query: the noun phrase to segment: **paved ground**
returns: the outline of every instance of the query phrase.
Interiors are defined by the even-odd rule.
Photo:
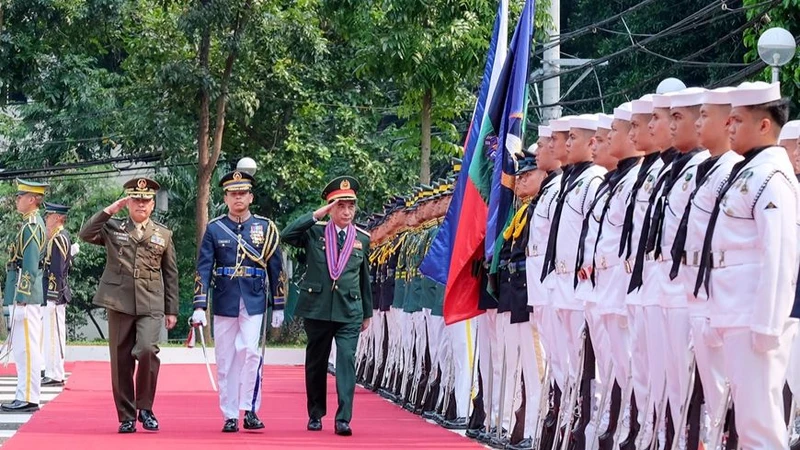
[[[7,440],[25,423],[29,420],[33,413],[7,413],[0,411],[0,447]],[[0,376],[0,402],[4,402],[13,401],[15,396],[16,380],[16,376]],[[41,387],[40,407],[46,408],[48,402],[54,399],[63,389],[63,387]],[[69,372],[66,376],[69,377]]]

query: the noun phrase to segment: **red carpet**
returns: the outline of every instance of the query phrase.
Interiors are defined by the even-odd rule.
[[[136,433],[129,435],[116,434],[118,423],[110,390],[110,370],[107,363],[86,362],[70,364],[71,375],[64,392],[34,415],[3,447],[7,450],[49,448],[55,445],[64,449],[140,450],[144,448],[161,448],[175,450],[221,449],[234,445],[237,449],[298,448],[351,449],[394,449],[414,447],[428,449],[483,448],[472,441],[429,423],[370,392],[357,387],[355,399],[352,437],[338,437],[333,432],[333,419],[336,408],[334,378],[329,376],[328,415],[323,420],[324,431],[311,433],[305,430],[307,420],[302,367],[270,366],[265,369],[262,406],[259,415],[268,427],[264,431],[221,434],[222,419],[218,406],[218,396],[212,390],[203,365],[162,365],[155,409],[162,431],[155,433],[143,431],[140,423]]]

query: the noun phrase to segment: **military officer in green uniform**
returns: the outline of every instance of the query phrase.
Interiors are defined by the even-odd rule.
[[[41,384],[40,370],[42,365],[41,344],[42,321],[41,308],[43,301],[42,266],[46,236],[45,226],[39,211],[47,184],[18,179],[17,183],[16,210],[23,216],[14,240],[10,247],[10,257],[7,267],[7,275],[4,296],[4,304],[10,306],[11,329],[8,344],[12,350],[17,372],[17,384],[14,401],[0,405],[3,411],[17,412],[36,411],[38,407]]]
[[[107,257],[106,265],[93,301],[94,305],[106,308],[108,316],[112,390],[120,423],[119,433],[131,433],[136,431],[135,419],[139,419],[147,431],[158,431],[158,422],[152,410],[160,365],[158,341],[162,328],[172,329],[176,324],[178,309],[178,272],[171,230],[150,219],[155,203],[155,195],[160,186],[155,181],[145,178],[131,179],[124,184],[126,196],[91,217],[80,232],[79,237],[88,243],[105,246]],[[121,219],[111,217],[127,207],[129,218]],[[134,387],[134,371],[137,360],[136,382]]]
[[[321,419],[326,413],[326,393],[327,361],[333,340],[336,339],[336,379],[338,406],[335,418],[335,434],[345,436],[351,436],[352,405],[355,387],[355,356],[359,333],[368,327],[372,313],[372,296],[369,277],[369,234],[355,227],[352,223],[355,215],[358,184],[357,180],[348,176],[334,178],[323,190],[322,197],[329,203],[314,212],[305,214],[285,228],[281,234],[282,240],[288,244],[304,250],[307,269],[300,286],[300,293],[295,311],[296,316],[303,318],[307,339],[306,358],[305,362],[308,420],[307,430],[318,431],[322,429]],[[321,222],[326,215],[330,215],[330,222]]]

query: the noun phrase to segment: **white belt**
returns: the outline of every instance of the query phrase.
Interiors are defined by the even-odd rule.
[[[745,249],[741,250],[724,250],[716,252],[712,252],[711,257],[711,268],[723,268],[727,266],[733,266],[754,263],[758,261],[763,256],[763,251],[759,249]],[[692,251],[684,253],[683,262],[686,266],[699,267],[702,255],[702,251]]]
[[[645,254],[645,260],[648,261],[655,261],[660,262],[669,261],[671,260],[671,256],[669,254],[662,252],[657,259],[654,255],[654,252],[649,252]]]
[[[607,257],[605,256],[600,256],[595,258],[595,268],[598,270],[606,270],[614,267],[622,263],[622,259],[616,255]]]

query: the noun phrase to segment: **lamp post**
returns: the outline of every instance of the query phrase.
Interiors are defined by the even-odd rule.
[[[253,159],[248,157],[243,157],[245,158],[240,159],[237,164],[236,169],[247,173],[251,175],[255,174],[257,168],[257,164]]]
[[[784,66],[794,57],[796,49],[796,44],[795,39],[790,32],[785,29],[778,27],[767,29],[759,38],[757,46],[758,54],[762,61],[771,66],[772,72],[772,83],[779,82],[779,73],[780,67]]]

